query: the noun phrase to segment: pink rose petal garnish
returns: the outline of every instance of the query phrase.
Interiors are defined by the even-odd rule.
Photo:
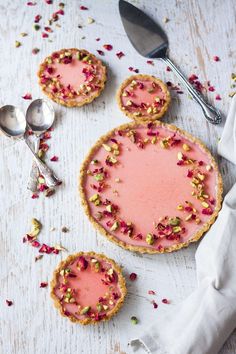
[[[44,288],[48,286],[48,283],[46,282],[41,282],[40,284],[40,288]]]
[[[209,86],[208,90],[211,92],[214,92],[215,90],[216,89],[212,86]]]
[[[6,303],[8,307],[9,305],[9,307],[13,305],[13,301],[9,300],[6,299]]]
[[[39,195],[35,193],[33,194],[32,194],[31,198],[34,199],[40,198],[39,197]]]
[[[42,34],[42,38],[48,38],[49,35],[47,33],[43,32]]]
[[[221,60],[220,59],[218,56],[214,56],[213,59],[216,63],[217,62]]]
[[[158,304],[153,300],[152,302],[154,309],[158,308]]]
[[[170,67],[168,65],[166,68],[167,73],[168,72],[172,71]]]
[[[135,273],[131,273],[129,276],[129,277],[131,281],[135,281],[137,278],[137,274]]]
[[[100,41],[100,38],[97,38],[94,40],[99,41]]]
[[[27,93],[23,96],[21,97],[26,100],[31,100],[32,99],[32,95],[29,93]]]
[[[104,56],[104,52],[101,50],[97,50],[98,54],[102,56]]]
[[[88,10],[88,8],[82,5],[80,6],[80,10]]]
[[[36,23],[39,23],[40,19],[41,21],[42,16],[40,15],[36,15],[34,19],[35,24]]]
[[[27,6],[34,6],[38,3],[35,2],[27,2]]]
[[[116,55],[120,60],[125,54],[121,51],[119,52],[117,52]]]
[[[151,290],[149,290],[148,293],[150,295],[155,295],[156,294],[155,291]]]
[[[54,162],[58,161],[58,156],[55,155],[49,160]]]
[[[218,93],[215,98],[217,100],[221,100],[221,97]]]
[[[113,48],[114,47],[110,44],[104,44],[103,47],[105,49],[108,51],[111,51]]]
[[[169,301],[169,299],[168,301],[165,297],[163,300],[162,298],[162,303],[167,304],[171,303]]]
[[[154,65],[154,62],[151,60],[147,60],[147,64],[152,65]]]

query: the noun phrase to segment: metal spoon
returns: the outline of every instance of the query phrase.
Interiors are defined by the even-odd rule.
[[[17,139],[23,139],[33,155],[36,161],[40,171],[40,173],[44,176],[46,184],[50,187],[56,186],[58,183],[58,179],[56,179],[51,169],[37,156],[33,150],[27,137],[26,128],[26,120],[23,112],[19,109],[11,105],[6,105],[0,108],[0,129],[3,133],[5,135],[12,138]]]
[[[169,66],[181,81],[188,91],[191,96],[201,107],[205,117],[211,124],[219,124],[222,119],[220,111],[208,103],[206,101],[200,93],[192,86],[181,72],[168,57],[168,39],[161,27],[142,11],[130,3],[124,0],[119,0],[119,9],[122,21],[127,35],[135,49],[143,56],[147,58],[160,59]]]
[[[35,136],[35,140],[34,145],[35,153],[38,153],[40,142],[40,136],[44,133],[53,125],[55,117],[55,112],[52,105],[44,99],[37,99],[32,101],[27,110],[26,115],[26,121],[28,126],[33,132]],[[34,192],[37,190],[38,181],[39,173],[39,169],[34,159],[32,166],[30,174],[30,178],[28,183],[27,188]],[[56,176],[53,177],[57,179]]]

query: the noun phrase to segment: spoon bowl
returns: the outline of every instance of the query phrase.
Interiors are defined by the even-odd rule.
[[[9,137],[18,139],[23,137],[24,134],[26,129],[26,122],[24,114],[20,109],[11,105],[6,105],[0,108],[0,128],[3,133],[7,136]]]
[[[27,110],[26,114],[26,118],[27,124],[33,132],[37,136],[43,133],[47,130],[53,125],[55,117],[55,112],[52,105],[50,103],[43,99],[37,99],[33,101],[32,101]]]

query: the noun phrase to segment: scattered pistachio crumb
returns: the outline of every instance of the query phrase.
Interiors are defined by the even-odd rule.
[[[163,19],[163,23],[165,23],[169,22],[169,18],[165,17]]]
[[[88,24],[91,24],[95,22],[96,21],[92,18],[90,17],[89,16],[87,20]]]
[[[132,316],[131,319],[131,323],[134,325],[138,324],[138,320],[136,316]]]
[[[62,232],[65,233],[69,232],[69,228],[68,228],[65,226],[64,225],[61,229]]]
[[[17,48],[21,46],[21,42],[20,42],[16,40],[15,43],[15,47]]]

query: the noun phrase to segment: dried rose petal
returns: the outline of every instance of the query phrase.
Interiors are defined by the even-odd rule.
[[[31,100],[32,99],[32,95],[29,93],[27,93],[23,96],[21,97],[26,100]]]
[[[97,38],[94,40],[99,41],[100,41],[100,38]]]
[[[45,27],[44,28],[45,31],[50,33],[54,31],[51,29],[52,28],[47,26]]]
[[[64,11],[65,10],[61,9],[57,11],[56,14],[63,15],[64,15]]]
[[[55,155],[49,160],[54,162],[58,161],[59,157],[58,159],[58,156]]]
[[[45,0],[45,3],[48,4],[52,4],[53,2],[53,0]]]
[[[36,240],[31,242],[32,247],[38,248],[39,246],[40,248],[40,243]]]
[[[168,65],[166,68],[167,73],[168,72],[172,71],[170,67]]]
[[[129,277],[131,281],[135,281],[137,278],[137,274],[135,273],[131,273],[129,276]]]
[[[214,92],[215,90],[216,89],[212,86],[209,86],[208,90],[211,92]]]
[[[156,294],[155,291],[151,290],[149,290],[148,293],[150,295],[155,295]]]
[[[158,304],[153,300],[152,302],[154,309],[158,308]]]
[[[119,52],[117,52],[116,55],[120,60],[125,54],[121,51]]]
[[[168,301],[165,297],[163,300],[162,298],[162,303],[167,304],[171,303],[169,301],[169,299]]]
[[[213,59],[216,63],[217,62],[221,60],[220,59],[218,56],[214,56]]]
[[[49,35],[47,33],[43,32],[42,34],[42,38],[48,38]]]
[[[41,282],[40,284],[40,288],[44,288],[48,286],[48,283],[46,282]]]
[[[104,56],[104,52],[101,50],[97,50],[98,54],[102,56]]]
[[[78,266],[80,270],[85,270],[88,266],[88,261],[84,258],[86,257],[80,256],[78,260],[77,266]]]
[[[147,60],[147,64],[152,65],[154,65],[154,62],[151,60]]]
[[[109,51],[111,51],[113,48],[114,47],[110,44],[105,44],[104,43],[103,48]]]
[[[13,305],[13,301],[9,300],[6,299],[6,303],[8,307],[9,305],[9,307]]]
[[[31,197],[33,199],[35,199],[39,198],[39,195],[35,193],[33,193]]]
[[[36,15],[34,21],[36,23],[37,23],[41,20],[42,16],[40,15]]]
[[[37,48],[33,48],[32,50],[32,54],[36,55],[40,50]]]
[[[221,97],[218,93],[215,98],[217,100],[221,100]]]
[[[27,6],[34,6],[38,3],[35,2],[27,2]]]
[[[80,6],[80,10],[88,10],[88,8],[82,5]]]

